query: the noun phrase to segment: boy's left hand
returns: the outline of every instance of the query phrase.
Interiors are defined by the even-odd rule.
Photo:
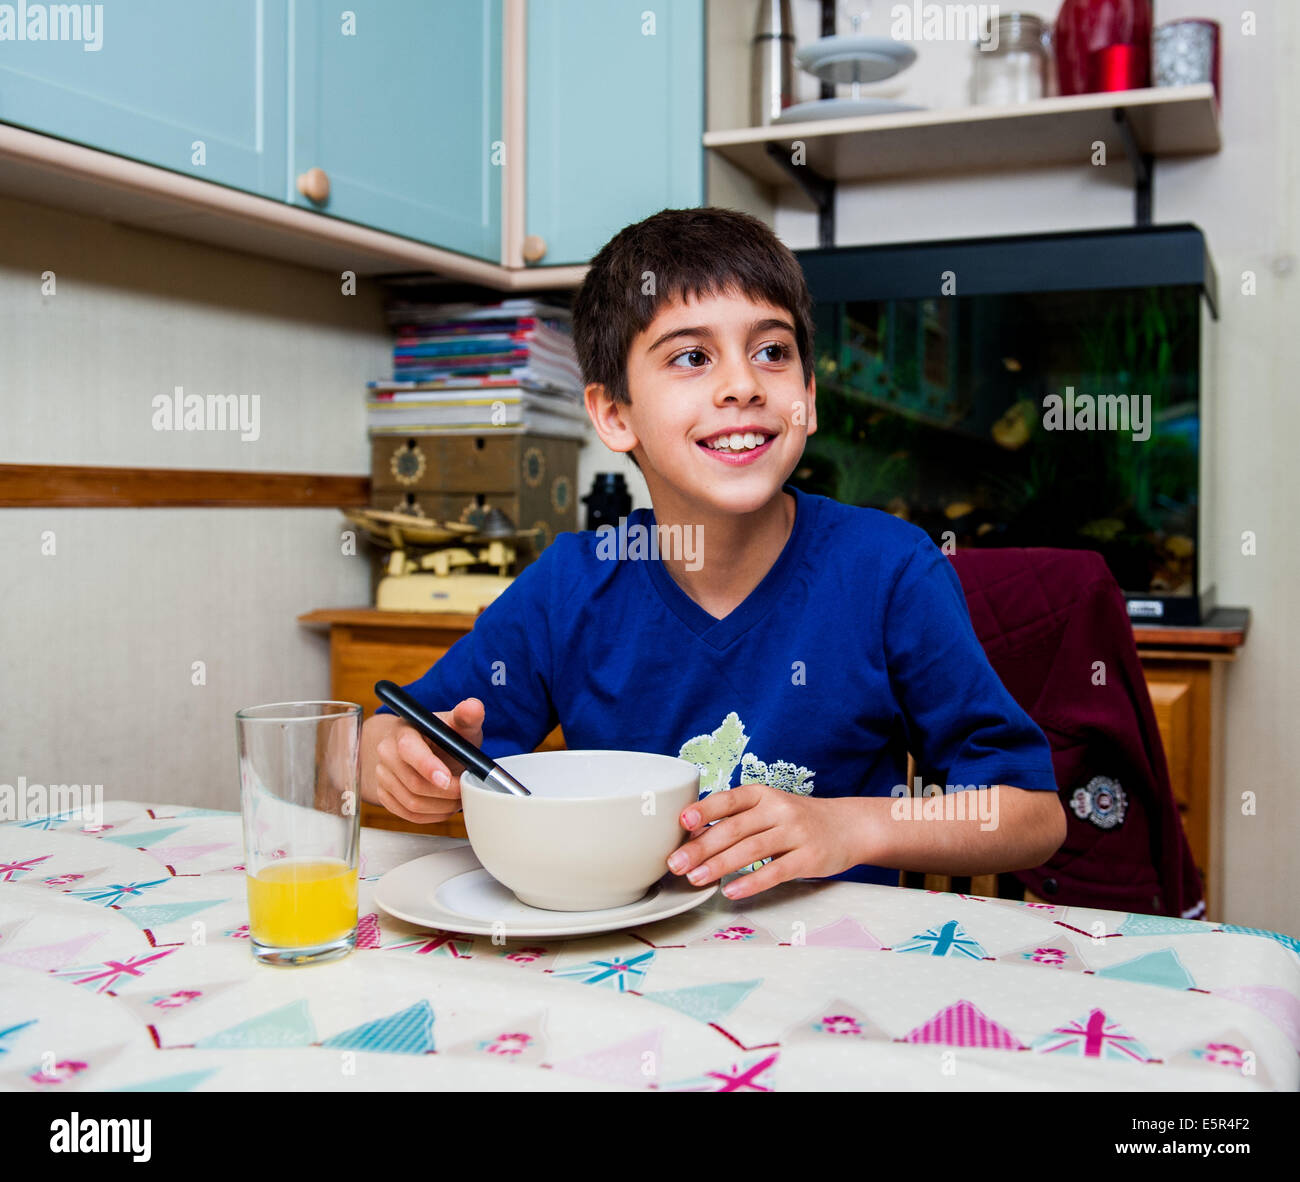
[[[773,860],[752,873],[730,883],[724,891],[730,899],[747,897],[791,879],[827,877],[848,869],[862,860],[854,846],[857,818],[845,814],[853,798],[820,798],[794,795],[763,784],[744,784],[711,794],[682,811],[680,821],[693,838],[678,848],[668,861],[670,871],[686,875],[694,885],[702,886],[768,857]]]

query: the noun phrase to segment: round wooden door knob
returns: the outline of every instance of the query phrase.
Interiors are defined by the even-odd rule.
[[[300,193],[309,200],[318,205],[322,205],[328,200],[330,192],[330,183],[328,175],[324,170],[318,167],[313,167],[297,177],[297,188]]]
[[[527,235],[524,240],[522,246],[522,253],[526,262],[536,262],[543,258],[547,250],[547,246],[544,238],[534,235]]]

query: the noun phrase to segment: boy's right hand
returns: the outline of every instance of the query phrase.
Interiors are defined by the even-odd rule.
[[[443,821],[460,810],[460,775],[467,768],[452,756],[434,748],[414,727],[395,714],[374,714],[363,726],[361,749],[361,790],[363,800],[380,804],[400,818],[423,825]],[[452,711],[433,713],[476,746],[482,746],[484,707],[478,698],[468,698],[457,704]]]

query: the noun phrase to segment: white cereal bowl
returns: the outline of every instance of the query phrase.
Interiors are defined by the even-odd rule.
[[[667,871],[666,860],[686,835],[679,821],[680,813],[699,798],[699,769],[688,760],[657,754],[615,750],[557,750],[507,756],[496,761],[534,793],[529,797],[512,796],[487,787],[468,770],[461,775],[461,796],[466,829],[473,851],[488,873],[528,906],[555,911],[584,911],[620,907],[640,900]]]

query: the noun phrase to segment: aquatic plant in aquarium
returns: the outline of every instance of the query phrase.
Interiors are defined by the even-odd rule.
[[[1100,552],[1128,596],[1187,602],[1197,612],[1200,521],[1202,287],[1194,282],[1069,289],[992,292],[967,295],[879,298],[852,294],[853,284],[841,278],[835,299],[822,298],[812,277],[816,323],[817,429],[793,478],[803,489],[902,516],[949,545],[1086,548]],[[872,290],[872,268],[863,265],[859,289]]]

